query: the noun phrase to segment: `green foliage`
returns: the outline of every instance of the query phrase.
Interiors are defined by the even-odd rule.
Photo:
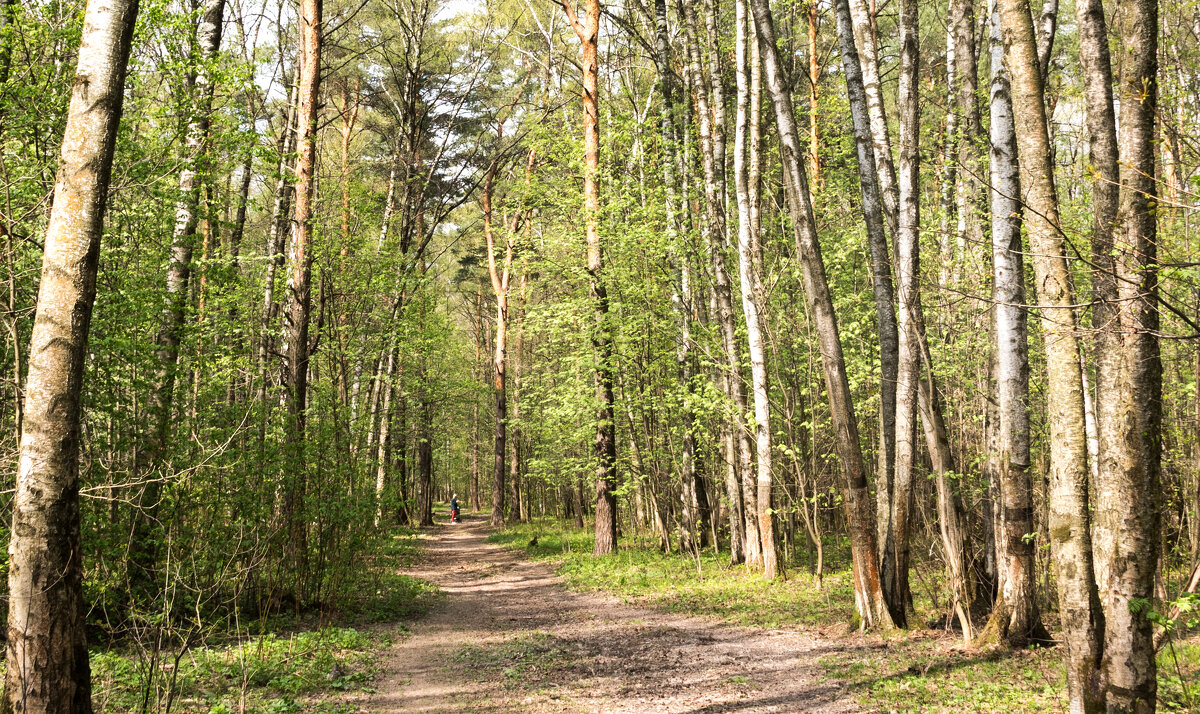
[[[273,712],[300,711],[301,702],[326,691],[370,691],[377,668],[377,651],[389,643],[389,636],[361,632],[354,629],[331,627],[285,635],[267,634],[259,636],[247,635],[229,643],[195,647],[180,652],[175,661],[160,670],[149,670],[131,656],[113,650],[92,655],[94,697],[100,711],[138,712],[154,706],[161,690],[170,689],[176,712],[239,712],[243,701],[247,712]]]

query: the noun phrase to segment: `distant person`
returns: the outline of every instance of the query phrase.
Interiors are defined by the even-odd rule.
[[[453,493],[450,505],[451,507],[451,523],[459,523],[459,506],[456,493]]]

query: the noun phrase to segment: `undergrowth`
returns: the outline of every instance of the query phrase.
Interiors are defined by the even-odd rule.
[[[964,648],[958,634],[920,628],[881,635],[860,635],[855,631],[852,583],[848,557],[833,542],[826,545],[826,562],[835,565],[820,582],[794,562],[786,580],[770,583],[743,566],[729,566],[727,553],[665,554],[652,544],[627,537],[615,556],[592,559],[593,535],[566,522],[544,519],[515,525],[489,536],[488,541],[523,550],[529,559],[551,563],[572,589],[608,592],[633,603],[685,614],[710,616],[731,624],[764,627],[820,628],[823,635],[838,637],[840,646],[819,661],[827,677],[843,681],[867,711],[978,712],[1056,712],[1068,709],[1061,648],[1017,650]],[[1159,708],[1168,711],[1200,711],[1200,642],[1193,638],[1165,649],[1159,658]],[[940,574],[932,563],[922,568],[914,585],[914,624],[938,619],[944,607]]]
[[[346,582],[336,607],[307,615],[281,614],[249,621],[206,627],[203,636],[184,636],[152,648],[114,641],[109,649],[92,652],[93,698],[97,712],[168,712],[222,714],[229,712],[273,713],[306,711],[342,714],[357,711],[352,704],[329,698],[339,692],[370,692],[376,669],[377,652],[405,630],[402,624],[382,631],[368,625],[423,615],[440,593],[435,585],[395,572],[399,568],[413,563],[419,554],[416,531],[397,528],[383,547],[364,563],[355,582]]]

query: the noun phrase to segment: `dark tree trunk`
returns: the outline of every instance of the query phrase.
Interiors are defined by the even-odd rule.
[[[791,100],[777,48],[772,14],[767,0],[751,0],[766,81],[774,104],[784,175],[784,192],[792,221],[797,257],[802,273],[809,306],[816,328],[837,445],[846,483],[846,508],[852,547],[856,604],[864,626],[887,627],[893,624],[883,597],[878,567],[878,553],[872,507],[835,312],[815,231],[815,223]]]
[[[309,329],[311,314],[312,222],[315,199],[316,126],[318,115],[322,21],[322,0],[300,0],[298,30],[300,38],[300,74],[298,88],[296,148],[298,152],[294,193],[294,215],[288,260],[290,265],[285,312],[284,381],[287,405],[286,440],[290,450],[290,462],[285,466],[284,475],[282,513],[287,527],[286,558],[295,578],[295,595],[297,607],[302,600],[307,556],[307,521],[305,517],[306,468],[305,441],[309,355]]]

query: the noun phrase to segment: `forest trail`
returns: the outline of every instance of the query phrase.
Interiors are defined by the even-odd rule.
[[[390,647],[382,656],[375,694],[359,705],[371,712],[598,712],[714,714],[718,712],[855,712],[857,708],[840,683],[822,680],[817,660],[839,645],[800,632],[742,628],[630,606],[603,595],[571,592],[547,566],[522,559],[520,553],[484,542],[489,530],[484,516],[468,516],[461,525],[440,524],[422,534],[423,559],[405,573],[437,583],[447,594],[429,614],[412,624],[412,633]]]

